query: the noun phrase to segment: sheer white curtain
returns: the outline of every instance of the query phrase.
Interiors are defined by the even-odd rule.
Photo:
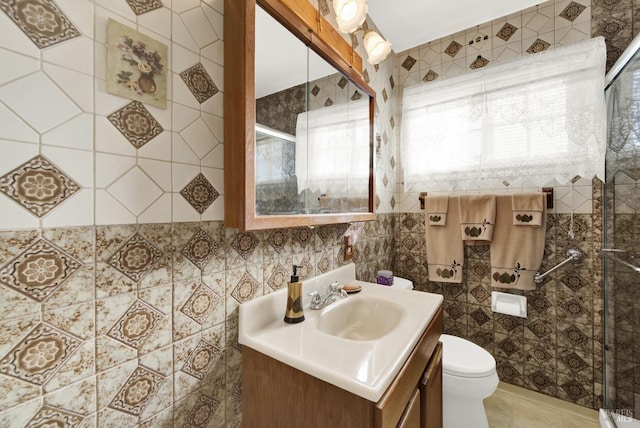
[[[345,103],[306,112],[298,115],[296,130],[296,160],[295,167],[299,191],[308,188],[315,192],[328,193],[345,193],[349,191],[360,193],[367,191],[369,182],[369,103],[368,99],[360,101]]]
[[[542,185],[555,178],[564,182],[578,175],[587,178],[597,176],[604,179],[606,140],[604,82],[606,53],[604,39],[600,37],[532,55],[523,59],[473,72],[455,78],[405,88],[403,93],[401,156],[406,190],[451,190],[455,188],[491,188],[506,182],[511,184],[528,183]]]

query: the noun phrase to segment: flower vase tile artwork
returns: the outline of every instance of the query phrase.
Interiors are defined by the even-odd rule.
[[[166,110],[167,91],[167,46],[109,18],[108,24],[107,55],[107,92],[144,103]]]

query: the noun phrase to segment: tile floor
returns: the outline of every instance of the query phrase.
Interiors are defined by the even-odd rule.
[[[599,428],[598,413],[594,410],[573,404],[551,397],[501,382],[495,393],[484,401],[490,428]]]

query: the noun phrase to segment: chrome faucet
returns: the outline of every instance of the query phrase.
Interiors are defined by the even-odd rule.
[[[308,294],[312,299],[310,305],[310,309],[315,310],[321,309],[325,307],[339,299],[343,299],[348,297],[346,291],[342,289],[343,288],[339,286],[337,281],[328,286],[325,293],[322,296],[318,291],[314,291]]]

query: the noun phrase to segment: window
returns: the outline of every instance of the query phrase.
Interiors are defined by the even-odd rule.
[[[406,88],[403,95],[401,156],[406,190],[452,190],[456,188],[494,188],[504,182],[542,185],[554,179],[565,182],[576,176],[604,178],[604,158],[606,149],[604,81],[606,57],[604,39],[599,37],[572,45],[535,54],[514,62],[499,65],[438,82],[422,84]]]

